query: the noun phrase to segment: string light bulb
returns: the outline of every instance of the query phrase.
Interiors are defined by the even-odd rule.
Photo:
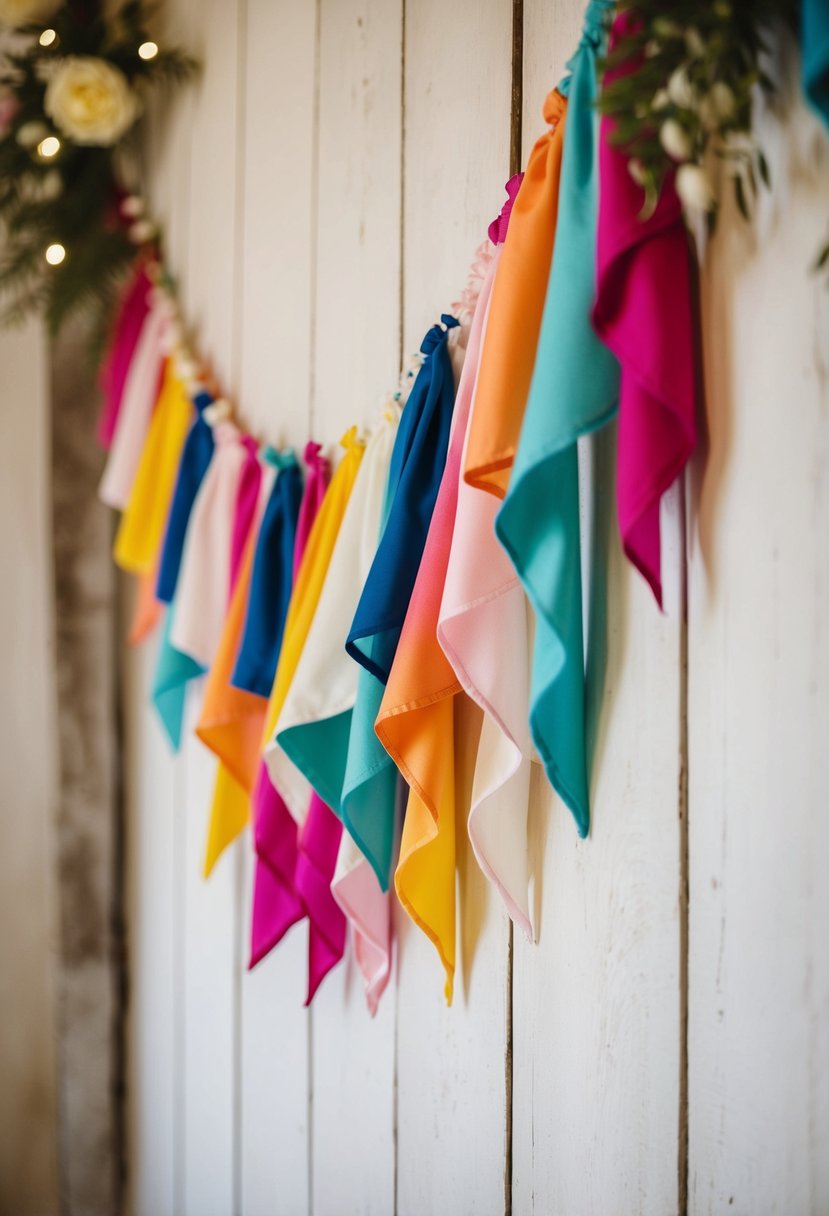
[[[39,42],[42,47],[51,47],[57,40],[58,36],[56,31],[52,28],[48,28],[43,30],[39,37]]]
[[[64,261],[66,254],[65,247],[59,243],[52,243],[47,248],[45,252],[45,258],[48,264],[52,266],[60,265]]]
[[[143,60],[151,60],[157,56],[159,49],[156,43],[148,40],[141,44],[138,49],[138,55]]]
[[[57,136],[51,135],[41,140],[37,147],[37,153],[43,159],[51,159],[60,151],[61,143]]]

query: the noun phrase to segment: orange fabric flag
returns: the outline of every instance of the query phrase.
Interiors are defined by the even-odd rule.
[[[139,575],[136,581],[136,593],[132,619],[128,639],[129,646],[137,646],[151,634],[159,622],[164,612],[164,605],[157,600],[156,593],[157,570],[154,566],[151,571]]]
[[[543,114],[551,128],[534,145],[512,212],[492,296],[488,326],[482,352],[475,408],[470,430],[464,475],[467,483],[502,498],[506,495],[530,387],[547,289],[556,225],[567,99],[555,89],[546,98]]]
[[[267,703],[267,699],[235,687],[230,681],[243,632],[256,545],[254,528],[247,544],[215,659],[208,676],[202,708],[195,732],[206,746],[218,756],[220,762],[215,783],[210,815],[204,872],[208,876],[222,852],[246,826],[249,818],[249,801],[257,771]]]

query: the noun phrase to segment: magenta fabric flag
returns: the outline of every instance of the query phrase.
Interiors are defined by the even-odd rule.
[[[126,379],[144,322],[149,311],[149,297],[152,286],[146,272],[146,264],[142,261],[136,268],[122,295],[111,344],[100,371],[99,383],[104,399],[98,425],[98,439],[102,447],[107,450],[111,447],[120,410]]]
[[[252,798],[252,819],[256,854],[252,913],[250,967],[252,968],[276,946],[290,927],[305,916],[305,908],[296,887],[296,877],[299,849],[296,823],[283,799],[271,783],[264,762],[260,762],[259,771]],[[323,500],[330,477],[330,463],[321,453],[321,445],[309,441],[304,452],[308,471],[297,525],[293,572],[295,578],[315,518]]]
[[[600,180],[597,249],[597,295],[592,318],[597,333],[621,364],[618,440],[617,503],[624,552],[649,583],[661,607],[662,599],[659,510],[661,498],[683,470],[697,443],[697,400],[699,395],[698,322],[691,250],[672,174],[666,179],[654,214],[641,219],[644,193],[631,177],[625,152],[610,144],[614,122],[602,118],[599,157]],[[632,16],[623,12],[614,20],[610,45],[625,37]],[[614,73],[618,75],[635,70],[635,64],[626,63]]]
[[[346,933],[346,918],[331,892],[331,883],[334,875],[342,832],[342,822],[316,793],[312,793],[307,817],[300,831],[299,848],[296,869],[296,888],[309,920],[308,988],[306,1005],[310,1004],[323,979],[343,957]]]
[[[235,588],[250,530],[253,525],[259,501],[263,470],[258,454],[258,445],[250,435],[245,434],[240,438],[245,455],[239,478],[235,507],[231,540],[228,605]]]

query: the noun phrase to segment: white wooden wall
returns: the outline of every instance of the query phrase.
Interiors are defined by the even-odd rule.
[[[608,680],[595,770],[593,839],[583,843],[539,776],[535,786],[532,833],[541,907],[538,945],[516,938],[469,857],[463,860],[462,958],[454,1008],[443,1008],[441,971],[431,946],[400,917],[400,966],[373,1023],[351,967],[341,967],[304,1012],[306,930],[298,927],[255,974],[246,974],[250,842],[226,855],[208,884],[199,877],[213,764],[196,741],[172,761],[147,705],[154,647],[127,661],[131,952],[130,1185],[133,1216],[315,1216],[534,1213],[557,1216],[660,1216],[675,1212],[802,1216],[829,1212],[829,884],[822,880],[829,862],[829,651],[822,598],[829,593],[829,298],[806,273],[825,220],[829,167],[810,120],[797,117],[798,146],[780,168],[781,202],[756,247],[727,220],[704,281],[711,460],[694,481],[687,564],[678,497],[667,521],[669,579],[678,598],[688,571],[690,612],[661,617],[612,540]],[[350,421],[367,420],[429,323],[456,298],[509,175],[513,0],[173,0],[167,27],[203,59],[203,78],[150,127],[151,189],[199,342],[250,428],[273,441],[335,440]],[[541,129],[540,106],[576,43],[581,0],[523,0],[523,152]],[[606,436],[595,457],[612,470],[612,435]]]

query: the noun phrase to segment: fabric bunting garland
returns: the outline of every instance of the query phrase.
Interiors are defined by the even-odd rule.
[[[563,80],[544,101],[545,130],[478,252],[461,298],[425,335],[419,352],[368,428],[349,427],[333,467],[317,442],[298,452],[261,445],[234,421],[229,403],[206,389],[187,350],[167,274],[143,255],[125,286],[101,380],[104,403],[98,437],[108,450],[100,497],[123,512],[113,548],[116,562],[140,581],[133,641],[162,620],[152,699],[173,749],[180,747],[188,689],[205,674],[195,734],[217,761],[203,868],[207,876],[249,824],[255,851],[249,966],[260,964],[294,924],[308,921],[308,1002],[351,943],[372,1014],[391,976],[393,894],[436,948],[451,1001],[456,962],[458,832],[467,829],[474,855],[517,927],[534,938],[527,828],[531,767],[538,759],[583,837],[590,828],[590,723],[601,695],[601,669],[605,555],[582,530],[581,516],[593,490],[580,482],[579,455],[618,413],[618,518],[625,551],[661,599],[659,503],[694,451],[700,380],[692,260],[672,179],[650,218],[641,218],[641,194],[596,107],[597,75],[614,6],[610,0],[589,0],[582,38]],[[624,37],[624,16],[616,18],[612,38]]]

